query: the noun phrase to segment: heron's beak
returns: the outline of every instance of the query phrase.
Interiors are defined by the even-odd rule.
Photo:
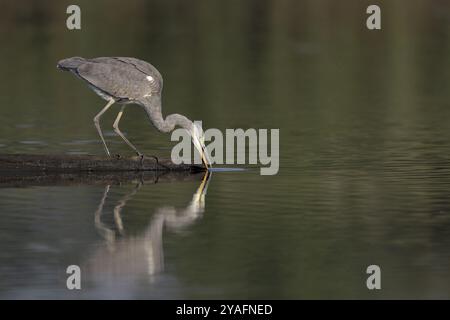
[[[201,154],[202,158],[202,161],[206,168],[207,169],[209,169],[211,166],[211,160],[210,162],[208,154],[204,145],[202,145],[202,150]]]
[[[203,133],[196,130],[193,133],[192,137],[194,146],[196,147],[201,156],[202,161],[207,170],[211,167],[211,161],[210,159],[204,143]]]

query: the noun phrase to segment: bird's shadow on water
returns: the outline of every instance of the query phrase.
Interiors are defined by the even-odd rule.
[[[127,282],[139,279],[146,278],[151,282],[155,281],[157,276],[164,272],[163,232],[169,232],[185,228],[201,218],[205,208],[205,197],[212,174],[206,171],[201,182],[188,205],[179,209],[168,206],[163,206],[155,209],[151,219],[143,232],[136,236],[128,236],[122,222],[122,211],[129,201],[138,193],[142,186],[143,182],[138,182],[134,189],[119,200],[113,209],[114,229],[102,221],[104,208],[112,185],[106,186],[98,207],[94,214],[94,226],[103,239],[105,245],[100,245],[89,257],[83,269],[85,273],[93,282],[106,284],[123,280]]]

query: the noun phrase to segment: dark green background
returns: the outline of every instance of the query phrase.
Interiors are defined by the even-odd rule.
[[[0,191],[0,297],[197,298],[450,298],[450,93],[449,89],[450,51],[450,4],[446,1],[234,1],[77,1],[82,11],[82,30],[70,32],[65,26],[67,1],[3,1],[0,9],[0,153],[104,153],[91,119],[105,103],[76,78],[55,68],[57,60],[71,56],[133,56],[153,63],[164,76],[163,113],[177,112],[202,122],[206,128],[280,128],[280,173],[275,176],[259,176],[259,170],[214,174],[209,187],[204,216],[182,232],[163,231],[165,271],[151,278],[144,274],[121,273],[104,278],[86,274],[81,293],[65,290],[65,266],[88,263],[96,250],[107,250],[94,226],[94,213],[102,196],[104,186],[13,188]],[[197,181],[144,186],[122,211],[126,233],[121,239],[133,247],[133,237],[141,239],[157,208],[164,206],[186,207],[198,185]],[[153,130],[139,106],[128,107],[120,127],[135,144],[149,154],[169,156],[171,146],[170,137]],[[131,150],[111,131],[117,105],[101,119],[112,153],[128,154]],[[133,188],[132,184],[112,187],[104,215],[105,222],[113,228],[112,207]],[[380,265],[382,272],[382,291],[367,291],[365,268],[372,263]],[[368,31],[365,25],[367,5],[378,3],[382,11],[382,31]],[[117,267],[114,252],[98,266],[106,272]]]

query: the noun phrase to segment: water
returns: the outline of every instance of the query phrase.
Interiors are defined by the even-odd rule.
[[[79,80],[54,68],[60,58],[77,55],[89,57],[107,55],[134,56],[154,63],[164,76],[163,113],[180,113],[215,128],[280,128],[280,170],[277,176],[260,176],[257,167],[242,171],[213,172],[204,195],[201,175],[181,179],[139,180],[116,183],[35,184],[3,187],[0,194],[0,298],[362,298],[450,298],[450,117],[448,81],[450,66],[449,4],[424,1],[399,1],[383,4],[383,31],[369,33],[364,25],[366,1],[254,1],[200,2],[195,5],[183,1],[127,2],[80,2],[82,13],[82,31],[66,31],[64,4],[48,1],[32,4],[6,3],[0,26],[0,38],[5,45],[0,52],[0,153],[37,153],[100,154],[104,153],[91,119],[105,104]],[[146,153],[167,157],[174,142],[151,128],[139,106],[128,106],[120,126],[130,140]],[[112,153],[129,154],[131,150],[113,134],[112,124],[119,109],[116,105],[101,120]],[[66,267],[75,263],[82,268],[82,291],[66,290]],[[382,290],[375,292],[366,289],[366,268],[375,263],[382,269]]]

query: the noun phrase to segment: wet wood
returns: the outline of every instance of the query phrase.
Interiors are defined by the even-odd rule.
[[[158,165],[154,158],[146,157],[143,161],[137,156],[133,157],[123,158],[115,157],[111,158],[87,155],[34,155],[22,154],[0,155],[0,174],[4,172],[76,172],[123,171],[184,171],[195,172],[204,171],[204,167],[197,165],[184,165],[186,164],[177,165],[166,159],[158,159]]]
[[[119,158],[110,158],[86,155],[32,155],[24,154],[0,155],[0,187],[33,185],[100,184],[111,183],[115,184],[135,180],[140,180],[154,183],[160,181],[185,180],[195,179],[198,175],[200,180],[204,170],[204,166],[194,165],[177,165],[166,159],[158,159],[158,166],[154,158],[146,157],[142,162],[139,157]]]

